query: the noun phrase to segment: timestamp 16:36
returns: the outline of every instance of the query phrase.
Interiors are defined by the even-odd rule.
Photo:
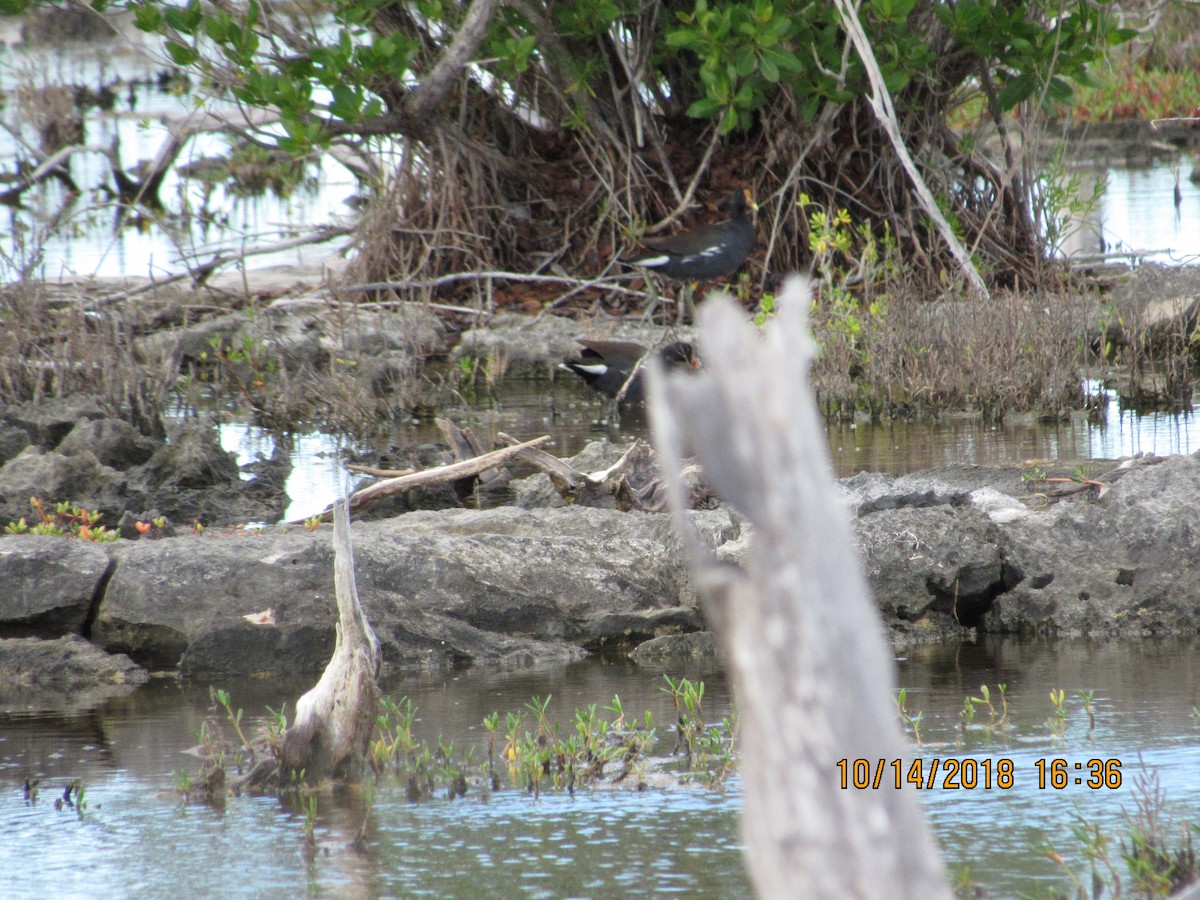
[[[837,764],[841,789],[870,789],[914,787],[918,789],[971,790],[979,788],[1009,790],[1017,785],[1018,769],[1012,758],[934,758],[915,758],[910,761],[899,759],[840,759]],[[1071,785],[1088,787],[1095,790],[1120,788],[1122,783],[1121,762],[1116,759],[1094,758],[1073,763],[1063,758],[1039,758],[1032,764],[1037,773],[1038,790],[1062,790]]]

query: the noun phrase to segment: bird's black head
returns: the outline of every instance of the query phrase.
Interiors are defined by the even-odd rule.
[[[674,341],[663,346],[658,352],[658,356],[666,369],[691,369],[700,368],[701,363],[692,344],[684,341]]]

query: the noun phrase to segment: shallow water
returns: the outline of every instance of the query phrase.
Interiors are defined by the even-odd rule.
[[[826,428],[833,465],[839,478],[867,470],[896,475],[949,464],[997,465],[1062,461],[1087,466],[1092,460],[1109,460],[1144,453],[1163,455],[1196,453],[1200,448],[1200,418],[1195,411],[1185,414],[1139,414],[1123,408],[1115,392],[1107,392],[1107,413],[1099,424],[1079,415],[1066,422],[993,425],[970,419],[949,419],[936,423],[833,423]],[[607,403],[570,376],[561,376],[552,383],[511,380],[500,384],[498,395],[471,406],[450,407],[438,412],[461,426],[470,426],[486,448],[492,446],[500,431],[524,440],[549,433],[553,442],[545,449],[563,458],[575,455],[590,441],[605,439],[621,445],[649,435],[644,411],[632,410],[615,419]],[[291,501],[283,520],[298,520],[322,511],[365,479],[345,471],[345,457],[354,447],[344,436],[310,433],[290,437],[293,471],[285,484]],[[272,455],[276,438],[259,428],[244,423],[227,422],[219,427],[223,447],[236,453],[241,464]],[[375,449],[441,441],[433,422],[409,420],[395,423],[390,434]],[[531,470],[514,466],[518,477]],[[1104,468],[1097,462],[1092,471]]]
[[[1200,263],[1200,184],[1190,181],[1189,174],[1200,161],[1195,154],[1183,154],[1177,161],[1159,163],[1143,168],[1081,169],[1080,197],[1089,197],[1098,181],[1103,180],[1105,189],[1097,204],[1080,219],[1062,248],[1065,256],[1091,256],[1101,252],[1141,261],[1150,261],[1166,265],[1195,265]],[[1179,204],[1175,205],[1175,190],[1178,183],[1180,193]]]
[[[410,804],[394,783],[377,786],[369,815],[361,803],[320,797],[315,833],[321,851],[310,864],[300,851],[304,814],[272,798],[233,798],[222,812],[201,806],[182,807],[170,793],[175,769],[196,770],[199,761],[188,753],[208,707],[207,687],[157,682],[126,697],[91,703],[51,703],[7,694],[0,704],[0,865],[6,873],[6,897],[245,896],[433,896],[596,897],[685,894],[709,899],[748,895],[736,837],[740,800],[736,778],[720,790],[582,791],[533,799],[520,790],[503,789],[485,803],[478,798]],[[1200,701],[1197,639],[1109,642],[990,640],[978,646],[919,648],[898,661],[910,713],[922,712],[923,765],[951,757],[1013,763],[1014,783],[1010,789],[952,790],[939,785],[920,794],[949,863],[969,865],[973,878],[997,897],[1068,882],[1062,869],[1033,848],[1049,842],[1079,873],[1087,870],[1071,828],[1079,815],[1118,838],[1132,807],[1142,763],[1156,774],[1174,821],[1200,820],[1200,797],[1193,789],[1200,766],[1192,708]],[[475,672],[411,678],[389,686],[389,697],[409,696],[419,708],[418,733],[428,741],[440,734],[483,755],[483,715],[520,709],[531,697],[552,695],[550,719],[567,723],[574,707],[621,698],[628,713],[650,709],[661,728],[672,719],[660,672],[618,662],[594,662],[521,673]],[[997,737],[978,727],[959,730],[964,696],[1006,684],[1012,731]],[[297,694],[305,685],[227,684],[251,728],[265,719],[255,712]],[[1120,761],[1121,788],[1094,790],[1074,783],[1074,763],[1091,759]],[[673,672],[706,681],[707,718],[716,722],[728,712],[729,690],[718,672]],[[1037,761],[1066,758],[1073,782],[1061,790],[1038,788]],[[53,799],[71,777],[84,779],[88,807],[82,814],[53,808]],[[1064,742],[1050,736],[1050,689],[1066,690],[1067,726]],[[29,773],[42,776],[41,795],[26,805],[19,786]],[[1095,727],[1090,732],[1079,691],[1094,691]],[[349,846],[366,819],[362,848]],[[662,730],[659,751],[668,753],[672,739]]]

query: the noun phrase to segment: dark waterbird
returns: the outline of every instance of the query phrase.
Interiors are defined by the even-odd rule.
[[[699,369],[700,362],[691,343],[677,341],[666,344],[654,351],[634,342],[578,339],[582,348],[578,358],[565,360],[560,367],[581,376],[590,387],[611,398],[617,398],[624,387],[623,402],[635,404],[644,402],[644,362],[649,352],[654,352],[665,369]]]
[[[743,189],[734,192],[727,202],[728,219],[702,226],[670,236],[658,238],[647,238],[643,242],[649,251],[627,261],[629,264],[651,269],[668,277],[688,281],[700,281],[728,274],[741,266],[755,245],[756,236],[749,210],[758,208],[750,198],[749,191]]]

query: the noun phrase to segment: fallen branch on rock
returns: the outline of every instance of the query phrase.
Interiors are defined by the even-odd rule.
[[[514,457],[519,456],[522,450],[539,446],[551,439],[546,435],[518,445],[502,448],[477,457],[393,478],[373,484],[353,494],[350,499],[351,510],[360,510],[380,498],[416,489],[454,482],[497,467]]]
[[[1068,488],[1056,489],[1053,494],[1047,493],[1036,495],[1047,502],[1053,502],[1096,488],[1096,500],[1102,499],[1107,493],[1112,484],[1129,472],[1139,468],[1164,462],[1166,458],[1149,454],[1140,453],[1133,457],[1125,460],[1114,468],[1093,478],[1088,478],[1081,476],[1038,476],[1028,478],[1033,483],[1072,485]]]

